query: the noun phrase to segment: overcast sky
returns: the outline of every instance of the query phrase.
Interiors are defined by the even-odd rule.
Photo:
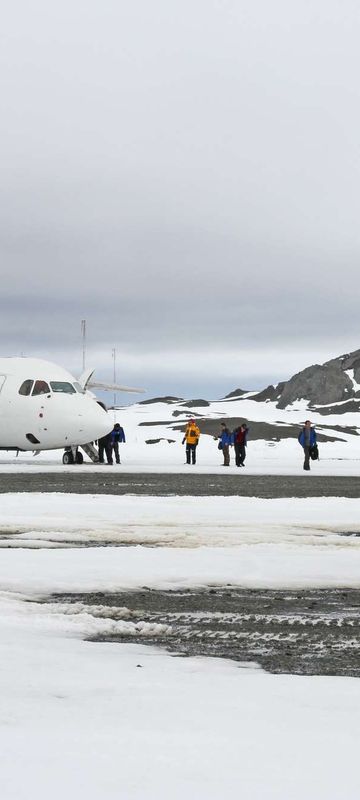
[[[1,143],[0,207],[1,299],[1,355],[36,355],[55,360],[79,374],[82,363],[80,321],[86,317],[88,337],[87,360],[102,380],[112,376],[112,347],[117,349],[117,380],[147,387],[150,395],[166,393],[185,396],[219,397],[237,387],[256,388],[284,379],[308,365],[360,347],[359,277],[360,247],[360,89],[360,6],[353,0],[73,0],[14,0],[3,7],[0,33]]]

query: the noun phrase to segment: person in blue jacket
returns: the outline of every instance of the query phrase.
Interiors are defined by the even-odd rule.
[[[311,425],[311,421],[306,419],[304,426],[300,432],[298,438],[299,443],[303,447],[304,451],[304,461],[303,470],[310,470],[310,449],[316,444],[317,440],[315,429]]]
[[[117,464],[120,464],[119,443],[125,443],[126,439],[125,438],[124,430],[119,423],[115,423],[113,430],[111,433],[111,442]]]
[[[230,466],[230,447],[233,443],[233,438],[231,433],[229,429],[225,424],[226,423],[221,423],[221,429],[220,436],[214,438],[219,439],[219,449],[221,449],[223,453],[224,461],[223,466]]]

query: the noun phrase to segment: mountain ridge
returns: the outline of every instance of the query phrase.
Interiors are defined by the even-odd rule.
[[[313,364],[296,373],[287,380],[274,385],[270,384],[262,390],[252,392],[239,388],[231,391],[217,402],[244,400],[250,398],[257,403],[268,402],[275,402],[277,408],[283,410],[301,400],[307,400],[309,410],[316,411],[322,415],[338,413],[356,412],[360,411],[360,349],[333,358],[321,364]],[[157,403],[178,404],[188,409],[209,406],[209,401],[202,399],[185,399],[169,395],[140,401],[140,405],[149,405]]]

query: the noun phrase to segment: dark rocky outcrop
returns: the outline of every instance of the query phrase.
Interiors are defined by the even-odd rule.
[[[359,413],[360,409],[360,400],[354,399],[340,404],[332,406],[332,405],[323,407],[311,406],[310,410],[318,413],[321,415],[327,415],[331,414],[342,415],[348,413]]]
[[[145,427],[164,426],[168,426],[171,424],[172,420],[165,420],[167,421],[162,420],[158,420],[154,421],[144,421],[139,423],[139,427]]]
[[[268,387],[252,397],[252,399],[258,402],[271,401],[275,401],[280,398],[286,384],[285,382],[281,382],[275,386],[270,384]]]
[[[226,395],[224,399],[230,399],[232,398],[241,396],[248,393],[248,390],[243,390],[239,388],[238,388]]]
[[[244,422],[249,425],[249,440],[256,440],[277,441],[290,438],[297,439],[300,429],[300,425],[282,424],[274,424],[262,422],[247,421],[243,418],[231,417],[225,417],[222,419],[203,419],[197,422],[202,434],[206,434],[215,437],[219,435],[221,422],[224,422],[231,431],[233,430]],[[322,427],[316,426],[318,442],[333,441],[342,441],[341,436],[328,435],[325,428],[322,433]],[[171,429],[184,431],[186,426],[183,424],[174,424]]]
[[[206,407],[210,405],[209,401],[202,399],[193,399],[181,403],[181,405],[186,407],[187,408],[202,407]]]
[[[307,400],[313,405],[322,405],[339,402],[347,399],[351,395],[353,388],[353,384],[349,377],[341,368],[339,364],[327,365],[315,365],[307,368],[295,375],[286,383],[279,400],[277,404],[277,408],[285,408],[292,403],[303,398]]]
[[[285,384],[277,405],[280,408],[285,408],[292,403],[303,398],[309,401],[311,407],[328,405],[352,399],[358,395],[350,378],[346,373],[347,370],[354,370],[354,379],[360,383],[360,349],[330,360],[322,365],[315,365],[308,367],[295,375]],[[320,413],[334,413],[335,409],[328,408],[328,410],[324,410]],[[336,407],[336,413],[346,413],[340,411],[341,406]]]
[[[169,444],[174,443],[175,443],[175,440],[173,439],[167,439],[163,437],[159,437],[161,438],[151,439],[149,439],[145,440],[145,443],[148,444],[157,444],[161,442],[161,441],[165,441],[169,443]]]
[[[186,409],[183,410],[185,411],[181,411],[177,410],[171,413],[173,417],[178,417],[180,416],[188,418],[194,418],[202,417],[202,415],[197,413],[193,411],[192,412],[186,411]]]
[[[360,383],[360,349],[351,353],[340,356],[327,362],[325,362],[325,366],[330,366],[334,364],[340,363],[341,367],[344,371],[351,369],[355,370],[354,371],[354,377],[356,382]]]
[[[139,401],[139,404],[145,405],[159,403],[159,402],[169,404],[176,402],[182,402],[184,398],[180,398],[171,396],[165,396],[161,397],[157,397],[141,401]]]

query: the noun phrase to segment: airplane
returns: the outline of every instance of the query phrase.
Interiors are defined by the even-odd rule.
[[[82,463],[84,458],[78,448],[81,446],[91,456],[92,442],[112,431],[113,423],[104,405],[88,389],[98,386],[96,382],[91,383],[93,370],[86,371],[77,379],[61,366],[45,360],[25,357],[0,357],[0,450],[15,451],[32,451],[36,454],[43,450],[64,449],[63,464]],[[123,391],[144,391],[133,388],[115,385],[101,384],[98,388]]]

